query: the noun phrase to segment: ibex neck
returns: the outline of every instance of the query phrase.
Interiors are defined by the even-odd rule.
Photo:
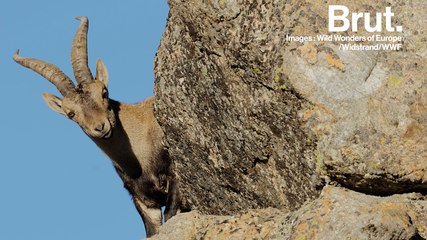
[[[110,106],[113,110],[115,115],[115,119],[116,123],[112,131],[112,135],[109,139],[96,138],[90,137],[97,145],[113,162],[116,167],[131,178],[136,178],[140,176],[142,172],[142,170],[138,160],[134,153],[127,133],[123,125],[123,121],[122,116],[127,115],[122,111],[126,111],[126,107],[122,107],[127,105],[114,100],[110,100]]]

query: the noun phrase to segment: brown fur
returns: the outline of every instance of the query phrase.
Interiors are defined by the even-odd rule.
[[[58,68],[52,64],[47,63],[40,60],[28,58],[20,58],[18,50],[14,55],[14,60],[18,63],[37,72],[54,84],[63,95],[63,99],[48,93],[43,94],[43,98],[51,109],[62,114],[77,123],[82,129],[112,161],[115,168],[123,182],[125,187],[131,195],[135,205],[144,222],[148,237],[156,233],[161,224],[162,218],[161,207],[166,206],[164,218],[165,222],[179,211],[179,198],[177,194],[177,185],[171,167],[171,162],[163,143],[164,134],[155,118],[153,110],[154,96],[136,104],[125,104],[109,99],[108,94],[108,72],[103,62],[98,60],[96,66],[96,76],[94,80],[87,65],[86,37],[88,25],[87,17],[80,17],[81,24],[76,34],[72,49],[72,58],[73,68],[78,84],[77,86]]]

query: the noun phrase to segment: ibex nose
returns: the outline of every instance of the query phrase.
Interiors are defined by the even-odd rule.
[[[102,132],[103,131],[105,127],[105,123],[103,123],[99,125],[95,128],[95,131]]]

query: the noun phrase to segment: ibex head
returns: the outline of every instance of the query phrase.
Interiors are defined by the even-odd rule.
[[[71,58],[74,74],[77,82],[77,86],[56,66],[37,59],[29,58],[20,58],[18,49],[12,58],[18,63],[38,73],[55,85],[62,95],[63,99],[55,96],[49,93],[44,93],[43,97],[48,106],[55,111],[61,113],[77,123],[84,131],[88,135],[95,138],[109,138],[115,125],[115,116],[113,111],[110,106],[110,102],[107,89],[108,83],[108,73],[106,67],[102,61],[98,60],[96,66],[96,76],[94,80],[88,66],[87,45],[88,17],[76,17],[80,21],[80,25],[75,35],[72,47]]]

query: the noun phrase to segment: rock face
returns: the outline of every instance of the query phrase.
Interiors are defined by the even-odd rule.
[[[272,208],[255,210],[251,210],[236,216],[220,216],[202,215],[198,212],[193,212],[181,214],[173,218],[162,227],[160,233],[152,239],[239,239],[327,239],[331,240],[350,239],[425,239],[427,235],[427,218],[427,199],[420,194],[406,194],[383,197],[370,196],[341,188],[328,186],[323,189],[321,196],[317,199],[304,205],[297,211],[289,213]]]
[[[347,187],[360,191],[377,194],[387,194],[414,191],[425,191],[427,187],[427,84],[425,77],[427,73],[427,27],[425,23],[427,2],[423,1],[399,2],[388,3],[384,1],[380,3],[367,1],[351,1],[347,6],[351,9],[363,10],[371,8],[383,13],[386,6],[391,6],[398,23],[404,27],[404,32],[396,35],[404,36],[403,51],[341,51],[335,44],[295,44],[294,48],[288,47],[287,67],[284,71],[295,88],[314,103],[314,106],[303,113],[307,125],[318,137],[316,157],[321,174],[325,175]],[[320,3],[306,6],[312,10],[304,16],[316,16],[324,20],[327,6]],[[307,26],[300,34],[309,34],[316,31],[327,32],[320,24],[306,25],[303,18],[298,18],[302,25]],[[389,32],[380,35],[394,35]]]
[[[265,33],[277,33],[268,22],[263,23],[261,13],[250,10],[251,6],[245,6],[233,1],[229,7],[225,0],[214,4],[204,4],[198,1],[190,2],[170,1],[171,12],[156,60],[156,76],[157,118],[167,134],[170,154],[174,160],[183,195],[189,207],[207,214],[230,214],[242,209],[271,207],[295,209],[306,200],[318,195],[315,186],[315,144],[314,137],[304,130],[298,113],[311,104],[307,100],[291,90],[287,91],[277,90],[273,78],[282,78],[282,72],[278,72],[283,56],[276,54],[279,46],[273,43],[281,37],[273,35],[266,35],[258,28],[266,28]],[[266,26],[250,27],[255,24],[262,24]],[[282,22],[278,18],[275,23]]]
[[[195,236],[228,227],[226,220],[238,218],[237,222],[262,237],[263,230],[252,226],[249,222],[271,227],[273,232],[294,239],[325,239],[328,235],[353,234],[351,226],[357,226],[357,233],[363,239],[419,239],[417,234],[425,238],[426,223],[415,219],[426,219],[425,201],[418,197],[413,201],[406,195],[381,198],[364,195],[369,194],[385,196],[412,192],[427,193],[427,10],[427,2],[423,0],[401,1],[350,1],[345,3],[351,12],[384,12],[389,5],[396,16],[392,23],[403,27],[402,33],[383,33],[379,35],[403,36],[403,49],[399,51],[348,51],[340,48],[341,42],[286,42],[286,36],[328,34],[328,6],[335,1],[268,0],[264,1],[235,0],[223,1],[169,0],[170,12],[166,28],[155,62],[155,75],[156,115],[165,133],[170,155],[174,161],[176,173],[181,185],[180,193],[186,206],[199,212],[179,216],[166,225],[181,224],[194,230]],[[318,200],[322,186],[331,183],[365,194],[327,187]],[[221,217],[208,215],[235,215],[244,210],[261,208],[238,217]],[[340,35],[373,35],[361,29],[356,33],[349,31]],[[325,199],[332,199],[331,206],[324,206]],[[352,201],[352,208],[346,209],[346,201]],[[352,222],[350,218],[359,219],[359,226]],[[393,222],[385,223],[387,218],[397,219]],[[274,222],[270,224],[268,216],[273,216]],[[195,223],[201,219],[210,224]]]

